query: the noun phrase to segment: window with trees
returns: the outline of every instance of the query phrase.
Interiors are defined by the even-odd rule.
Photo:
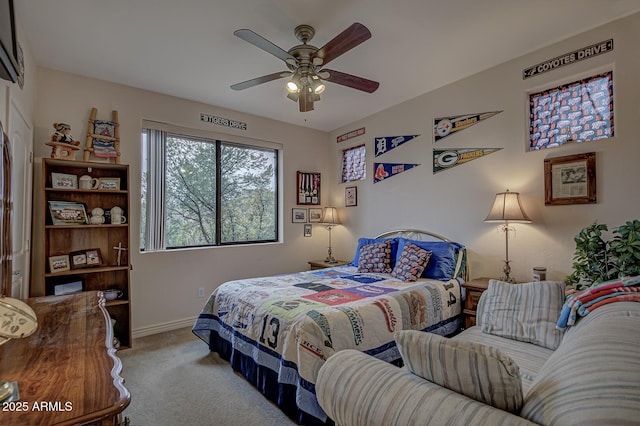
[[[275,242],[278,237],[278,149],[260,146],[255,146],[187,135],[145,127],[142,133],[142,152],[143,156],[141,202],[141,251],[151,251],[195,247],[252,243]]]

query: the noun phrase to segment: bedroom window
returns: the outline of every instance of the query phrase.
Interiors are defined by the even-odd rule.
[[[610,71],[539,92],[529,94],[529,151],[556,147],[568,142],[581,142],[614,137],[613,72]]]
[[[267,242],[277,241],[278,205],[278,149],[248,145],[147,128],[142,133],[143,168],[142,172],[141,251],[157,251],[182,248]]]

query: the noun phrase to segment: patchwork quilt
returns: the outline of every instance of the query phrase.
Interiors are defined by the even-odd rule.
[[[217,288],[207,301],[193,327],[193,332],[213,349],[219,346],[212,339],[222,339],[261,368],[267,368],[276,374],[278,383],[296,386],[296,403],[300,410],[322,421],[327,418],[315,398],[315,383],[318,371],[326,359],[342,349],[356,349],[391,363],[401,358],[392,336],[396,330],[423,330],[445,335],[455,332],[459,328],[462,305],[460,284],[458,280],[442,281],[427,279],[406,283],[383,273],[359,273],[353,265],[268,277],[230,281]]]

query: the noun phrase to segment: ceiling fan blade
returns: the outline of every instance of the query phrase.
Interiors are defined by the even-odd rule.
[[[379,82],[371,80],[345,73],[329,69],[324,69],[319,72],[322,73],[328,73],[328,77],[323,79],[336,84],[337,84],[349,87],[369,93],[375,92],[379,86]]]
[[[258,34],[248,29],[239,29],[234,31],[234,35],[275,56],[284,61],[293,65],[297,63],[296,59],[286,51],[276,45]]]
[[[252,79],[239,83],[229,86],[234,90],[238,90],[236,91],[242,90],[261,84],[278,79],[286,77],[291,75],[293,73],[286,71],[282,71],[272,74],[266,75]]]
[[[326,64],[350,50],[365,41],[371,37],[371,32],[363,25],[356,22],[343,31],[322,47],[313,55],[312,59],[319,58],[323,60],[322,64]]]

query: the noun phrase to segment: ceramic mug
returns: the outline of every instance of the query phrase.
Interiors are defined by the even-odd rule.
[[[126,223],[126,218],[123,214],[123,209],[118,206],[114,206],[114,207],[110,209],[111,223],[114,224],[122,224]]]
[[[106,301],[111,301],[119,298],[122,297],[123,293],[121,290],[113,289],[106,289],[108,290],[104,290],[103,294]]]
[[[84,175],[79,178],[79,188],[82,189],[98,189],[99,184],[99,180],[88,175]]]

